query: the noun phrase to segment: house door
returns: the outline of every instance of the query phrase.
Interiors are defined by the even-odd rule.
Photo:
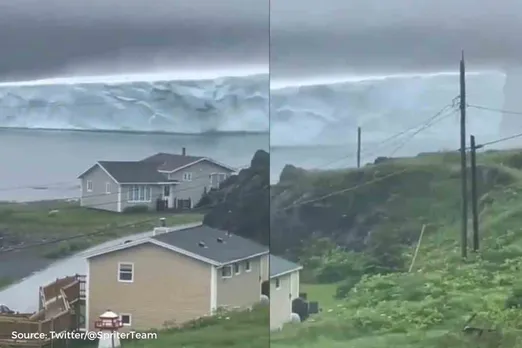
[[[163,200],[167,202],[167,208],[169,208],[173,206],[171,200],[171,189],[170,185],[165,185],[163,188]]]

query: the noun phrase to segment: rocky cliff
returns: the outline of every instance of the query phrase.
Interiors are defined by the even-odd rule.
[[[406,159],[380,159],[374,163],[358,170],[354,169],[323,171],[308,171],[288,165],[282,171],[279,183],[269,187],[269,154],[259,150],[252,161],[252,166],[225,182],[221,189],[209,194],[209,199],[217,205],[205,218],[205,222],[212,226],[226,228],[235,233],[269,244],[272,251],[279,254],[298,255],[300,249],[317,238],[326,237],[339,245],[353,250],[378,249],[391,242],[410,243],[416,240],[423,223],[432,226],[449,225],[459,221],[461,203],[459,158],[457,153],[439,154],[425,154]],[[513,182],[517,178],[511,169],[518,165],[520,154],[492,154],[483,156],[478,169],[478,184],[482,210],[488,207],[488,194]]]
[[[258,150],[251,161],[250,167],[240,171],[237,176],[233,176],[221,184],[220,190],[210,191],[199,204],[213,206],[212,210],[205,215],[204,223],[212,227],[225,229],[231,232],[257,241],[265,245],[269,245],[269,221],[270,217],[269,208],[270,204],[269,199],[270,185],[269,180],[270,160],[269,155],[266,151]]]

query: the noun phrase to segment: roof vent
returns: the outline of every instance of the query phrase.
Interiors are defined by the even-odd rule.
[[[217,242],[219,243],[223,243],[225,241],[221,238],[217,238]]]
[[[186,156],[186,148],[184,147],[182,147],[182,156]]]
[[[203,248],[207,248],[206,244],[204,242],[200,241],[198,244],[199,246]]]

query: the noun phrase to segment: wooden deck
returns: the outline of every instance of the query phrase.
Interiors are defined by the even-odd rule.
[[[14,347],[21,348],[39,348],[48,347],[54,344],[49,340],[14,340],[12,336],[13,332],[24,333],[42,333],[49,335],[50,332],[75,331],[80,330],[85,327],[85,317],[83,314],[85,311],[85,276],[77,275],[58,279],[54,282],[40,288],[39,295],[39,311],[35,313],[30,313],[4,314],[0,315],[0,348]]]

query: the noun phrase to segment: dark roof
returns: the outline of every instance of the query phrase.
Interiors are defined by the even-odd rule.
[[[260,244],[245,238],[236,235],[228,234],[226,231],[215,229],[205,225],[198,226],[157,235],[151,238],[156,240],[184,250],[219,263],[224,264],[237,260],[244,259],[254,255],[268,253],[268,248]],[[222,238],[223,242],[218,242],[218,238]],[[204,242],[205,247],[199,245]]]
[[[178,154],[159,153],[148,157],[140,161],[141,163],[145,162],[152,163],[156,164],[158,170],[173,171],[189,164],[195,162],[204,158],[199,156],[191,156]]]
[[[301,266],[297,264],[282,258],[274,255],[270,255],[270,277],[274,277],[279,275],[293,271],[301,268]]]
[[[99,161],[98,164],[104,168],[119,183],[144,183],[167,182],[167,177],[157,171],[157,165],[153,163],[129,161]]]

